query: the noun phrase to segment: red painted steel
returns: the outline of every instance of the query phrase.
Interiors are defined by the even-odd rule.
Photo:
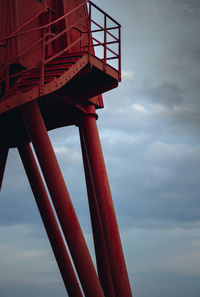
[[[88,158],[94,183],[95,190],[104,233],[110,265],[112,277],[114,285],[116,297],[130,297],[132,296],[123,252],[116,218],[111,194],[105,165],[99,137],[96,122],[96,115],[94,106],[91,105],[88,110],[88,112],[85,116],[81,122],[80,126],[83,134],[88,154]]]
[[[107,14],[91,2],[86,1],[79,0],[74,8],[74,1],[63,2],[63,15],[53,20],[59,12],[53,17],[50,9],[48,10],[48,15],[44,15],[45,11],[41,8],[41,15],[37,11],[36,16],[26,20],[24,14],[15,12],[17,20],[19,18],[19,28],[29,28],[22,32],[16,28],[11,34],[1,39],[0,54],[1,65],[0,74],[0,82],[5,80],[6,88],[5,96],[11,91],[20,91],[13,84],[13,77],[17,81],[21,81],[24,77],[31,80],[31,74],[30,70],[36,68],[40,65],[41,70],[41,79],[37,83],[38,86],[43,85],[44,81],[44,66],[61,55],[66,55],[77,52],[87,52],[94,56],[94,47],[99,46],[103,48],[103,58],[99,57],[104,63],[104,72],[106,69],[106,64],[111,60],[115,59],[118,63],[117,71],[119,72],[118,79],[120,79],[121,59],[120,51],[121,46],[120,35],[120,25]],[[105,19],[103,26],[94,20],[96,11],[102,13]],[[15,46],[11,46],[11,43],[18,44],[17,50],[17,54],[10,53],[10,47],[12,51]],[[115,43],[118,44],[118,52],[113,51],[109,46]],[[97,34],[101,33],[104,34],[104,43],[100,42]],[[89,2],[89,16],[87,12],[86,2]],[[96,25],[99,30],[91,29],[92,24]],[[27,4],[27,14],[30,14],[30,5]],[[111,25],[107,26],[107,20],[115,25]],[[107,35],[109,35],[112,41],[107,41]],[[63,25],[63,21],[66,21],[66,26]],[[68,44],[63,40],[67,38]],[[37,22],[40,26],[34,26]],[[113,56],[108,56],[109,52]],[[115,32],[113,35],[110,31]],[[24,26],[22,23],[24,20]],[[116,37],[117,31],[119,31]],[[20,45],[22,42],[23,46]],[[53,26],[54,30],[52,31]]]
[[[71,255],[75,265],[84,292],[87,297],[103,297],[104,295],[103,291],[98,278],[93,264],[82,232],[69,195],[60,169],[45,126],[39,109],[36,100],[21,107],[22,114],[36,153],[50,194],[59,220],[69,247]]]
[[[70,48],[69,52],[73,53],[74,52],[81,51],[81,45],[88,45],[88,37],[84,38],[82,42],[78,43],[75,41],[82,36],[82,32],[88,32],[89,24],[87,6],[87,2],[89,1],[79,0],[70,0],[68,1],[63,1],[64,13],[65,15],[67,12],[71,12],[75,8],[79,7],[79,8],[78,12],[77,10],[70,14],[68,18],[65,18],[66,28],[67,28],[71,26],[73,27],[72,28],[67,36],[68,44],[72,44],[74,43],[73,47]],[[75,23],[77,23],[76,25],[72,26]]]
[[[1,190],[3,179],[5,168],[8,155],[8,152],[10,150],[6,147],[0,147],[0,190]]]
[[[70,259],[59,228],[53,211],[44,185],[34,156],[31,147],[29,143],[22,144],[18,147],[19,153],[27,175],[32,191],[35,197],[36,203],[38,208],[45,228],[52,248],[63,280],[68,293],[69,297],[83,297],[80,287],[78,282]]]
[[[27,17],[31,16],[35,14],[43,8],[43,4],[38,1],[34,1],[34,5],[30,5],[27,0],[15,0],[11,1],[0,1],[0,9],[3,9],[5,14],[7,18],[5,22],[6,26],[3,23],[3,27],[1,24],[0,35],[2,39],[6,32],[9,34],[16,30],[17,28],[22,26],[27,21]],[[14,57],[18,57],[21,51],[22,51],[28,47],[40,38],[40,31],[35,31],[28,35],[23,36],[16,39],[17,38],[8,40],[7,48],[0,47],[0,63],[5,63],[5,61],[8,61]],[[36,47],[34,52],[33,50],[30,54],[19,59],[18,59],[17,63],[19,63],[25,67],[29,67],[34,65],[39,62],[41,55],[40,48]],[[22,27],[26,30],[40,26],[39,18],[35,18],[25,26]],[[2,51],[5,51],[5,59],[2,60]]]
[[[103,230],[98,207],[96,194],[95,192],[93,179],[90,168],[85,144],[84,139],[81,129],[79,129],[82,152],[84,166],[85,174],[87,189],[90,212],[92,226],[94,243],[98,272],[100,281],[106,297],[115,297],[114,289],[112,281],[111,273],[108,258]]]
[[[18,146],[34,194],[65,283],[69,284],[68,289],[73,282],[77,283],[69,260],[62,265],[62,260],[66,253],[44,186],[29,145],[24,145],[25,141],[32,140],[44,177],[74,262],[84,293],[86,297],[104,297],[103,289],[106,297],[132,297],[131,292],[109,185],[96,123],[96,117],[95,108],[103,108],[101,94],[116,87],[121,79],[121,25],[89,0],[47,0],[41,1],[13,0],[12,4],[8,1],[0,1],[0,12],[2,16],[3,25],[0,30],[0,133],[4,139],[4,146],[11,147]],[[61,172],[48,136],[47,131],[58,127],[80,123],[80,134],[93,232],[99,278],[99,280],[93,264]],[[0,187],[2,182],[7,155],[7,151],[3,149],[0,153]],[[75,285],[70,296],[81,296],[80,289]],[[101,55],[95,55],[94,48],[100,48]],[[20,12],[20,5],[24,6],[24,10]],[[102,18],[95,18],[101,12]],[[53,243],[53,237],[57,237],[56,243]],[[48,213],[48,219],[44,214]]]

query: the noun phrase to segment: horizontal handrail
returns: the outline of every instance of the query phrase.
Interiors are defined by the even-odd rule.
[[[107,57],[107,60],[111,60],[116,59],[116,57]],[[117,57],[118,57],[118,56],[117,55]]]
[[[11,38],[17,37],[25,34],[32,33],[32,32],[47,28],[53,25],[62,20],[71,14],[84,5],[89,1],[87,0],[85,1],[81,4],[76,7],[69,12],[60,17],[53,21],[45,25],[40,26],[32,29],[17,33],[17,34],[10,35],[9,37],[5,37],[5,38],[1,40],[2,42],[7,40]]]
[[[103,29],[100,29],[92,30],[93,34],[94,33],[100,32],[104,30],[104,28],[99,25],[97,25]],[[108,32],[110,30],[118,29],[120,27],[116,26],[114,27],[109,27],[107,28]],[[93,20],[90,21],[95,22]]]
[[[40,64],[39,64],[32,66],[19,72],[15,73],[11,75],[9,75],[10,80],[12,78],[18,77],[18,76],[26,73],[33,69],[34,69],[40,66]],[[5,81],[5,79],[0,79],[0,82]]]
[[[84,38],[86,37],[84,36],[83,36],[79,38],[75,41],[69,45],[69,46],[55,54],[55,55],[49,58],[44,60],[44,64],[46,64],[55,59],[61,55],[66,52],[75,45],[79,42]]]
[[[77,22],[70,26],[66,29],[59,33],[54,37],[50,39],[46,42],[45,41],[45,45],[46,45],[52,42],[61,36],[66,33],[76,25],[78,24],[83,20],[87,18],[88,17],[82,17],[82,18],[77,21]]]
[[[15,61],[24,55],[37,45],[42,42],[43,38],[41,38],[34,43],[28,48],[21,52],[18,56],[14,58],[9,61],[8,62],[7,64],[3,66],[0,70],[3,71],[7,68],[9,67],[9,65],[13,64]]]
[[[121,25],[109,15],[104,11],[92,2],[91,1],[87,1],[92,4],[93,8],[94,7],[103,14],[116,24],[117,24],[117,26],[121,27]]]
[[[97,32],[101,32],[105,31],[105,28],[100,25],[93,20],[90,21],[100,28]],[[112,29],[108,27],[107,29],[106,27],[107,34],[108,34],[115,39],[117,40],[119,39],[108,31]],[[95,30],[90,31],[93,33],[95,33]],[[119,29],[119,27],[116,28],[115,26],[114,29]]]
[[[93,37],[92,39],[98,43],[99,44],[95,44],[92,46],[102,46],[106,49],[112,53],[116,56],[118,56],[118,54],[109,48],[105,45],[103,44],[105,43],[100,42],[100,41]]]
[[[29,19],[26,23],[19,27],[7,37],[1,40],[0,44],[12,38],[16,38],[25,34],[40,30],[42,37],[26,49],[25,49],[15,57],[9,60],[1,69],[1,73],[7,73],[4,80],[8,86],[7,91],[9,90],[10,79],[16,77],[20,79],[21,75],[34,68],[40,67],[42,84],[44,84],[44,78],[45,74],[44,70],[44,66],[61,55],[67,52],[76,45],[79,44],[80,48],[80,52],[82,52],[95,55],[94,50],[95,47],[100,46],[103,48],[103,56],[102,60],[99,53],[98,58],[104,62],[104,72],[106,69],[106,65],[109,60],[118,60],[118,67],[109,66],[116,68],[119,74],[119,80],[121,76],[121,45],[120,34],[121,25],[101,9],[90,1],[86,0],[66,14],[47,24],[21,32],[18,31],[49,8],[45,8]],[[9,66],[17,62],[22,57],[28,54],[33,48],[37,48],[40,43],[42,48],[42,60],[34,66],[29,67],[29,68],[10,75],[9,74]],[[79,19],[71,25],[60,32],[56,34],[51,31],[51,26],[58,23],[79,9],[88,2],[89,7],[88,16],[87,14]],[[59,40],[60,37],[73,29],[76,29],[80,33],[80,37],[75,40],[70,44],[61,49],[48,57],[48,47],[51,43],[53,48],[54,41]],[[94,14],[92,8],[96,9],[104,14],[104,24],[102,25],[92,18]],[[86,19],[88,19],[87,26],[87,31],[80,30],[78,26]],[[118,44],[118,47],[116,51],[109,46],[114,44]],[[114,22],[114,26],[112,22],[107,27],[107,18]],[[97,29],[92,30],[92,24],[96,25]],[[103,37],[103,43],[98,39]],[[107,56],[107,52],[113,54]],[[108,36],[110,37],[108,42],[107,37]],[[83,43],[83,39],[87,40]],[[46,30],[48,27],[50,30]],[[100,32],[100,37],[98,35]]]
[[[0,40],[0,44],[7,40],[12,39],[10,38],[16,37],[16,33],[31,22],[39,16],[44,12],[48,10],[53,10],[49,7],[46,7],[44,8],[37,13],[23,24],[17,28],[7,37],[5,37]]]
[[[81,7],[89,1],[87,0],[72,10],[54,21],[51,22],[45,25],[35,28],[31,29],[26,31],[20,32],[16,34],[17,31],[19,30],[36,17],[37,17],[43,12],[47,9],[48,8],[46,8],[41,11],[28,21],[17,29],[16,28],[16,33],[15,31],[7,37],[6,38],[1,40],[2,43],[9,39],[21,36],[21,35],[30,33],[40,29],[41,30],[47,28],[53,24],[54,24],[60,21]],[[37,41],[28,48],[26,49],[16,57],[7,62],[7,64],[2,67],[0,71],[4,71],[6,69],[13,63],[22,56],[27,53],[34,47],[42,41],[42,39],[38,40],[40,41]],[[70,27],[60,33],[60,35],[56,35],[54,39],[58,38],[61,35],[62,35],[70,29],[72,27]],[[52,39],[50,39],[48,40],[50,41],[45,43],[47,44],[53,41]],[[82,20],[80,20],[76,23],[78,23]]]

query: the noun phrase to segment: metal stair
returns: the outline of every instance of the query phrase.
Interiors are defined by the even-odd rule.
[[[70,56],[65,54],[53,60],[47,64],[44,65],[44,85],[52,81],[53,80],[55,80],[61,76],[67,71],[81,58],[81,55]],[[41,85],[41,66],[38,66],[38,67],[31,70],[26,73],[21,78],[16,81],[13,87],[10,91],[9,97],[13,92],[26,92],[39,85]]]
[[[116,87],[121,78],[121,51],[120,24],[90,1],[86,0],[71,11],[53,21],[46,24],[29,30],[25,30],[25,25],[40,15],[43,11],[38,13],[8,36],[0,40],[0,46],[4,46],[12,40],[17,40],[23,36],[30,34],[34,31],[40,32],[41,38],[22,51],[15,57],[11,57],[6,64],[1,66],[0,73],[0,115],[30,101],[49,95],[60,89],[61,93],[65,88],[68,94],[73,90],[72,97],[76,99],[74,104],[77,104],[78,98],[80,99],[78,103],[82,104],[82,100],[86,101],[101,94],[106,91]],[[56,33],[51,31],[53,26],[59,26],[61,20],[63,21],[75,13],[78,14],[79,10],[88,2],[88,15],[74,21],[75,22],[61,31]],[[39,64],[30,67],[26,69],[20,61],[38,48],[41,49],[40,53],[41,55]],[[79,33],[75,39],[63,45],[63,38],[71,34],[75,30]],[[101,21],[95,20],[96,13],[100,13],[104,16]],[[72,83],[78,79],[80,88],[78,88]],[[100,48],[99,55],[95,55],[95,47]],[[82,25],[82,21],[85,25],[84,29],[80,29]],[[87,98],[88,89],[92,90]],[[51,47],[51,54],[47,51]],[[116,50],[111,47],[115,44]],[[114,67],[112,62],[115,63]]]

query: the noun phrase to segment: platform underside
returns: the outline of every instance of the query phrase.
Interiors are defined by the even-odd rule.
[[[37,100],[46,126],[47,130],[51,130],[57,128],[70,125],[78,125],[81,115],[85,113],[88,104],[93,103],[99,108],[103,107],[103,102],[98,103],[98,99],[101,101],[101,94],[118,86],[118,73],[111,66],[107,65],[105,66],[103,62],[94,57],[93,57],[71,80],[59,87],[55,87],[55,81],[48,84],[43,89],[43,95],[37,98],[37,94],[42,91],[35,88],[34,92],[36,99],[33,95],[28,97],[29,91],[26,98],[25,93],[21,94],[17,93],[6,99],[0,101],[0,136],[3,141],[5,147],[15,147],[25,141],[29,141],[29,137],[26,131],[20,112],[20,106],[33,100]]]

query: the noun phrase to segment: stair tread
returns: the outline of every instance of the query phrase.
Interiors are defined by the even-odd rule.
[[[49,76],[47,77],[53,76],[51,77],[58,76],[62,75],[65,71],[66,70],[55,71],[51,70],[53,71],[45,71],[45,77],[46,77]],[[28,81],[32,79],[39,78],[40,78],[40,72],[38,73],[33,73],[28,76],[29,77],[23,78],[25,79],[18,82],[21,82]]]
[[[84,53],[76,55],[72,54],[68,55],[64,54],[44,65],[44,84],[46,84],[62,75],[67,71],[70,71],[70,68],[84,55],[82,54]],[[32,89],[40,84],[41,74],[41,66],[37,66],[36,68],[32,69],[24,74],[24,76],[19,79],[15,84],[11,90],[7,93],[3,99],[9,97],[13,95],[18,91],[23,93]]]

